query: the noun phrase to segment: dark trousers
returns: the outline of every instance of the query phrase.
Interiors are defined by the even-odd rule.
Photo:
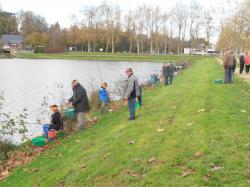
[[[134,98],[128,98],[128,106],[130,115],[130,119],[135,119],[135,105],[136,99]]]
[[[249,72],[250,65],[246,65],[246,73],[250,73]]]
[[[142,95],[138,96],[139,107],[140,106],[142,105]]]
[[[244,63],[240,63],[240,73],[241,75],[244,69]]]
[[[172,83],[173,79],[173,75],[168,75],[170,76],[166,76],[165,79],[165,85],[173,84]]]

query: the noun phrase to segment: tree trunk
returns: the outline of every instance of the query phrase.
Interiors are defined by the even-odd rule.
[[[81,52],[83,52],[83,42],[80,44],[82,44],[81,47]]]
[[[114,53],[115,44],[114,43],[114,37],[112,33],[111,43],[112,41],[112,53]]]
[[[164,41],[164,53],[167,54],[167,36],[165,36]]]
[[[153,42],[151,38],[150,43],[150,54],[153,54]]]
[[[136,40],[137,48],[137,54],[140,54],[140,44],[138,40]]]
[[[88,52],[91,52],[91,41],[89,39],[88,44]]]
[[[129,53],[131,54],[133,45],[133,43],[134,42],[130,41]]]
[[[93,47],[93,52],[97,51],[96,50],[96,42],[94,42]]]
[[[180,39],[181,31],[179,30],[178,36],[177,49],[177,54],[181,53],[180,52]]]
[[[105,52],[107,53],[108,52],[109,44],[109,39],[107,39],[106,47]]]

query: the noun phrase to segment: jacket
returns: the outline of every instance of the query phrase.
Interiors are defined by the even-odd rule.
[[[233,70],[233,73],[235,71],[236,67],[236,60],[234,56],[233,57],[233,65],[231,69]]]
[[[245,60],[243,55],[241,55],[239,59],[240,63],[243,64],[245,63]]]
[[[106,89],[102,87],[99,89],[99,98],[101,102],[108,102],[108,93]]]
[[[223,64],[223,65],[225,69],[232,68],[233,64],[233,58],[232,54],[228,53],[226,53],[224,57]]]
[[[246,55],[248,56],[245,56],[245,63],[246,65],[250,65],[250,55]]]
[[[124,91],[124,97],[127,98],[135,98],[139,96],[140,96],[139,85],[137,77],[133,74],[131,74],[129,78],[126,81],[126,83]]]
[[[52,129],[59,130],[63,128],[63,124],[61,116],[62,115],[58,112],[56,112],[52,114],[51,117],[51,124],[49,125],[49,129]]]
[[[89,110],[89,104],[87,94],[85,89],[79,84],[77,85],[73,88],[73,95],[69,100],[70,103],[71,101],[74,108],[75,108],[76,112],[88,112]]]

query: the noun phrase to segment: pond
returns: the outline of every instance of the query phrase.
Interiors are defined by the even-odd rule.
[[[28,117],[27,121],[30,123],[27,126],[29,130],[28,134],[29,138],[41,133],[41,126],[36,123],[36,119],[40,117],[41,113],[41,105],[44,97],[48,97],[48,104],[60,104],[63,100],[67,100],[72,94],[71,81],[76,78],[86,89],[89,94],[93,87],[97,90],[102,81],[103,81],[108,83],[110,91],[114,91],[115,85],[125,77],[125,69],[130,66],[134,71],[134,73],[138,78],[140,82],[145,82],[152,73],[159,73],[163,63],[143,62],[128,62],[124,61],[120,62],[112,61],[97,61],[75,60],[47,60],[13,59],[0,59],[0,92],[4,91],[4,96],[5,100],[3,106],[2,111],[7,112],[11,112],[12,117],[23,112],[23,109],[27,108]],[[11,138],[14,142],[20,141],[20,137],[15,136]],[[112,92],[110,97],[117,98],[117,96]]]

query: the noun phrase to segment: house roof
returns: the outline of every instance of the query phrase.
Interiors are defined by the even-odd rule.
[[[4,45],[8,45],[9,43],[22,44],[23,42],[23,37],[21,35],[9,34],[6,34],[2,35],[1,41],[2,41]]]

